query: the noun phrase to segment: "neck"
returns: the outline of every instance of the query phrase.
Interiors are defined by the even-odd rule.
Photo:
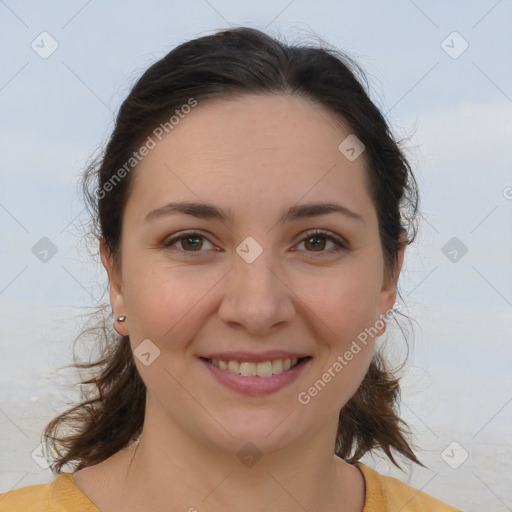
[[[271,510],[286,510],[290,512],[309,510],[325,512],[337,509],[362,511],[365,495],[355,491],[360,483],[359,471],[332,454],[332,441],[330,437],[315,435],[306,444],[302,439],[300,446],[291,446],[272,453],[261,454],[258,449],[247,444],[239,455],[214,448],[205,440],[194,438],[187,432],[183,432],[175,425],[163,424],[160,417],[158,422],[147,409],[143,432],[140,440],[126,451],[125,462],[120,493],[124,502],[123,510],[136,512],[144,510],[181,510],[191,512],[222,510],[226,512],[245,510],[260,512]]]

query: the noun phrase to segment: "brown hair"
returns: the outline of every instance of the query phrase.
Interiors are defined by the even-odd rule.
[[[132,179],[126,163],[131,161],[143,141],[184,105],[214,97],[228,97],[241,94],[295,94],[324,107],[346,124],[365,146],[364,154],[369,190],[377,212],[386,273],[394,268],[401,245],[400,236],[405,232],[408,244],[415,239],[418,194],[415,180],[408,162],[379,110],[370,99],[364,88],[368,83],[363,71],[349,57],[334,49],[284,44],[255,29],[239,27],[183,43],[148,68],[137,82],[121,106],[113,132],[103,153],[86,170],[83,181],[85,197],[91,210],[92,232],[98,241],[102,238],[113,257],[118,260],[122,219]],[[102,346],[100,359],[73,367],[95,369],[92,377],[81,381],[88,393],[82,395],[80,403],[59,415],[47,425],[44,434],[45,442],[58,453],[50,467],[59,473],[63,465],[75,463],[77,469],[97,464],[129,445],[141,435],[144,420],[146,388],[135,366],[128,336],[117,336],[104,320],[98,327],[98,348]],[[335,453],[352,464],[369,451],[380,447],[398,468],[391,449],[420,465],[409,443],[407,424],[398,417],[399,379],[388,367],[381,352],[374,354],[367,373],[357,391],[340,411]]]

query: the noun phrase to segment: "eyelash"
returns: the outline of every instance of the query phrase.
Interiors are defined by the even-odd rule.
[[[333,250],[325,251],[319,251],[318,254],[336,254],[340,252],[348,250],[348,245],[344,240],[335,236],[319,230],[315,230],[306,232],[306,236],[299,241],[301,243],[311,238],[323,238],[334,243],[337,247]],[[178,250],[171,247],[175,244],[175,243],[187,238],[197,238],[208,239],[203,235],[195,231],[183,232],[166,239],[162,244],[165,249],[174,250]],[[198,257],[203,251],[202,250],[196,251],[187,251],[182,249],[177,251],[185,253],[191,257]],[[305,251],[315,255],[316,251]]]

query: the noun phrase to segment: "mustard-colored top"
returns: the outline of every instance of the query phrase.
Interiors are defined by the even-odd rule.
[[[23,487],[0,494],[0,512],[100,512],[97,508],[77,486],[74,481],[72,473],[64,472],[58,475],[51,484],[36,484]],[[366,486],[366,494],[363,512],[463,512],[450,506],[394,478],[382,475],[368,466],[361,463],[355,463],[363,474]]]

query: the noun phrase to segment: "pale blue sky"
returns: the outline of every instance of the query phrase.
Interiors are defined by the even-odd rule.
[[[0,365],[0,373],[14,377],[27,368],[36,371],[40,360],[26,361],[39,336],[46,340],[61,339],[59,352],[48,353],[48,363],[39,368],[42,373],[69,350],[69,333],[77,331],[71,307],[90,304],[102,292],[103,276],[90,262],[75,235],[81,226],[69,224],[82,209],[76,181],[86,161],[109,134],[115,112],[134,81],[146,67],[181,42],[232,25],[249,25],[290,40],[317,35],[355,58],[368,73],[373,97],[401,137],[412,136],[407,150],[420,183],[421,209],[429,223],[423,223],[417,243],[409,249],[401,284],[410,315],[417,321],[410,364],[425,368],[430,376],[427,385],[405,387],[404,400],[415,413],[403,412],[422,433],[421,441],[434,443],[439,451],[453,439],[428,439],[430,424],[453,429],[461,443],[471,447],[473,434],[505,405],[489,426],[502,433],[511,427],[511,396],[512,230],[512,202],[503,191],[512,186],[512,31],[512,0],[450,1],[403,0],[392,2],[364,1],[261,1],[252,3],[216,0],[126,2],[74,1],[39,2],[0,0],[0,169],[0,227],[2,231],[0,293],[2,346],[23,347]],[[60,47],[45,60],[30,47],[33,40],[46,30]],[[456,30],[469,46],[458,58],[449,57],[440,43]],[[40,238],[49,237],[59,252],[47,263],[41,263],[31,251]],[[468,253],[455,264],[440,250],[454,236],[467,245]],[[471,486],[473,477],[449,469],[452,478],[437,484],[448,493],[456,484]],[[498,511],[506,509],[491,493],[486,505]],[[463,41],[453,36],[452,53],[461,48]],[[496,493],[512,508],[512,497]],[[27,395],[19,388],[20,400]],[[9,391],[0,396],[8,401]]]

